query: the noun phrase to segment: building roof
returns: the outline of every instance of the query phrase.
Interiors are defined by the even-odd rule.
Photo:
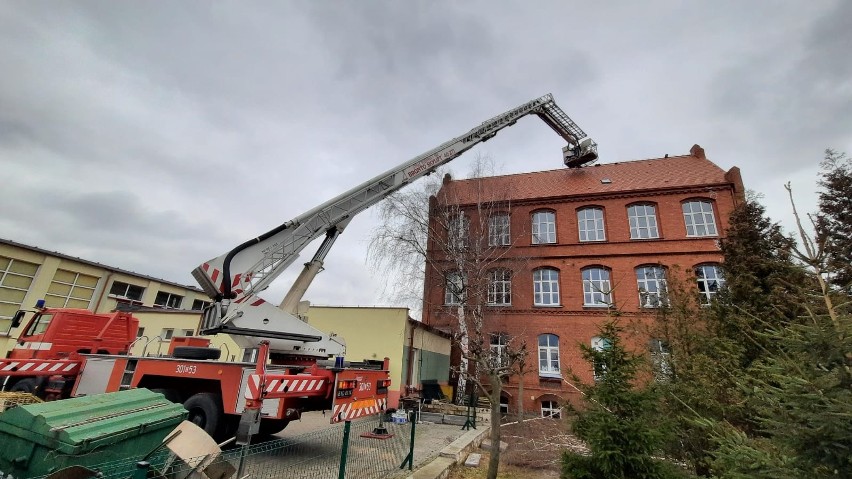
[[[507,200],[526,200],[561,197],[584,196],[640,191],[678,189],[717,185],[734,185],[735,189],[742,188],[737,183],[739,175],[726,172],[706,158],[701,147],[695,144],[688,155],[603,164],[574,169],[562,169],[474,179],[446,181],[439,192],[439,199],[454,204],[468,204],[477,203],[476,191],[483,186],[480,182],[484,181],[488,191],[499,191]]]
[[[4,244],[24,249],[43,254],[69,260],[103,269],[109,271],[136,277],[198,292],[203,293],[201,289],[195,286],[185,285],[171,281],[158,278],[114,267],[92,261],[37,247],[28,245],[5,239],[0,238],[0,244]]]

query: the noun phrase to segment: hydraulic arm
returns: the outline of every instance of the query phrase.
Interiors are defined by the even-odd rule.
[[[260,341],[249,337],[271,339],[271,350],[322,356],[339,353],[342,343],[311,327],[294,316],[296,306],[313,278],[321,269],[322,263],[332,244],[353,217],[409,183],[431,172],[528,115],[536,114],[568,143],[563,149],[563,163],[571,169],[593,163],[597,158],[597,146],[555,103],[549,93],[492,118],[467,132],[384,173],[332,199],[256,238],[249,240],[223,255],[205,262],[191,273],[215,303],[204,311],[201,331],[205,334],[221,332],[247,337],[248,343],[255,345]],[[298,258],[299,253],[313,240],[324,235],[326,239],[278,309],[256,295]]]

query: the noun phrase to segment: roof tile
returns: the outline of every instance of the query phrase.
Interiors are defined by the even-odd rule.
[[[478,179],[455,180],[445,184],[439,193],[439,198],[456,198],[452,203],[467,204],[476,202],[476,190],[483,187],[491,191],[505,191],[507,199],[524,200],[558,197],[592,195],[633,191],[666,189],[724,184],[730,183],[723,170],[702,156],[685,155],[671,157],[595,165],[576,169],[562,169],[482,178],[485,184],[478,184]]]

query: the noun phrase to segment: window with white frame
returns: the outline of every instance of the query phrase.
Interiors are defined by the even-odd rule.
[[[136,338],[140,338],[144,336],[145,328],[146,327],[139,327],[137,330]]]
[[[99,278],[95,276],[86,275],[81,273],[66,270],[58,269],[57,270],[45,295],[46,307],[67,308],[74,308],[87,309],[91,303]]]
[[[118,281],[114,281],[111,287],[109,295],[133,301],[141,302],[145,288],[140,286],[130,284]]]
[[[532,214],[532,244],[543,244],[556,243],[556,237],[555,214],[553,211],[537,211]]]
[[[499,333],[492,333],[490,336],[490,348],[495,366],[505,366],[508,360],[506,353],[506,350],[508,342],[508,334],[501,332]]]
[[[584,306],[606,307],[612,303],[611,292],[610,271],[600,267],[590,267],[582,270],[582,275],[584,295]]]
[[[509,412],[509,402],[510,400],[508,396],[502,395],[501,394],[499,407],[501,415],[502,414],[508,414]]]
[[[495,306],[502,305],[511,305],[511,271],[503,269],[498,269],[489,271],[488,293],[487,304]]]
[[[716,236],[717,232],[712,203],[708,200],[691,200],[682,204],[682,208],[687,234],[687,236],[693,237]]]
[[[184,329],[183,332],[183,336],[185,337],[189,337],[194,336],[194,332],[195,333],[193,329]]]
[[[703,264],[695,267],[695,273],[702,304],[709,304],[717,294],[719,290],[723,287],[725,281],[722,275],[721,268],[715,264]]]
[[[606,241],[604,226],[604,220],[603,209],[598,207],[588,207],[580,209],[577,213],[578,219],[579,239],[581,242],[602,241]]]
[[[670,360],[670,350],[668,345],[666,342],[659,339],[650,339],[649,344],[651,359],[656,382],[665,382],[670,380],[673,373]]]
[[[640,266],[635,269],[639,294],[640,303],[640,307],[645,308],[657,308],[665,304],[666,298],[666,287],[665,270],[662,266],[651,265],[649,266]]]
[[[628,215],[631,239],[648,239],[659,238],[659,234],[655,209],[655,205],[651,204],[636,204],[628,207]]]
[[[538,337],[539,365],[539,377],[561,378],[561,374],[559,362],[559,341],[558,336],[551,334],[543,334]]]
[[[534,306],[556,306],[560,305],[559,290],[559,270],[548,268],[543,268],[534,271],[533,275],[534,293]]]
[[[161,332],[160,338],[163,340],[171,340],[174,334],[174,329],[170,328],[163,328]]]
[[[591,346],[592,350],[600,353],[610,348],[611,344],[608,339],[597,337],[593,337],[591,340]],[[593,372],[595,381],[597,381],[602,379],[606,372],[606,365],[604,361],[599,358],[595,358],[593,366],[594,370]]]
[[[183,300],[183,296],[172,293],[165,292],[160,290],[155,297],[154,305],[170,309],[179,309]]]
[[[548,400],[541,400],[541,416],[544,418],[553,418],[557,419],[561,418],[561,409],[556,401]]]
[[[445,278],[445,294],[444,303],[447,305],[456,305],[461,304],[464,298],[464,279],[460,272],[455,271],[447,274]]]
[[[0,257],[0,332],[7,333],[11,328],[11,320],[15,314],[22,306],[26,295],[31,286],[39,267],[37,264],[6,257]]]
[[[499,214],[494,214],[489,217],[489,246],[505,246],[510,245],[510,218],[508,214],[501,213]]]
[[[462,249],[467,247],[469,232],[469,218],[463,213],[459,212],[459,213],[450,217],[448,227],[448,245],[450,249]]]

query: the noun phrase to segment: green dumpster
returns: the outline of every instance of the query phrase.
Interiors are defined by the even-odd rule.
[[[186,417],[186,409],[165,399],[162,394],[154,393],[145,388],[123,391],[15,407],[0,414],[0,477],[28,478],[41,476],[72,465],[90,466],[110,461],[141,458],[156,447]]]

